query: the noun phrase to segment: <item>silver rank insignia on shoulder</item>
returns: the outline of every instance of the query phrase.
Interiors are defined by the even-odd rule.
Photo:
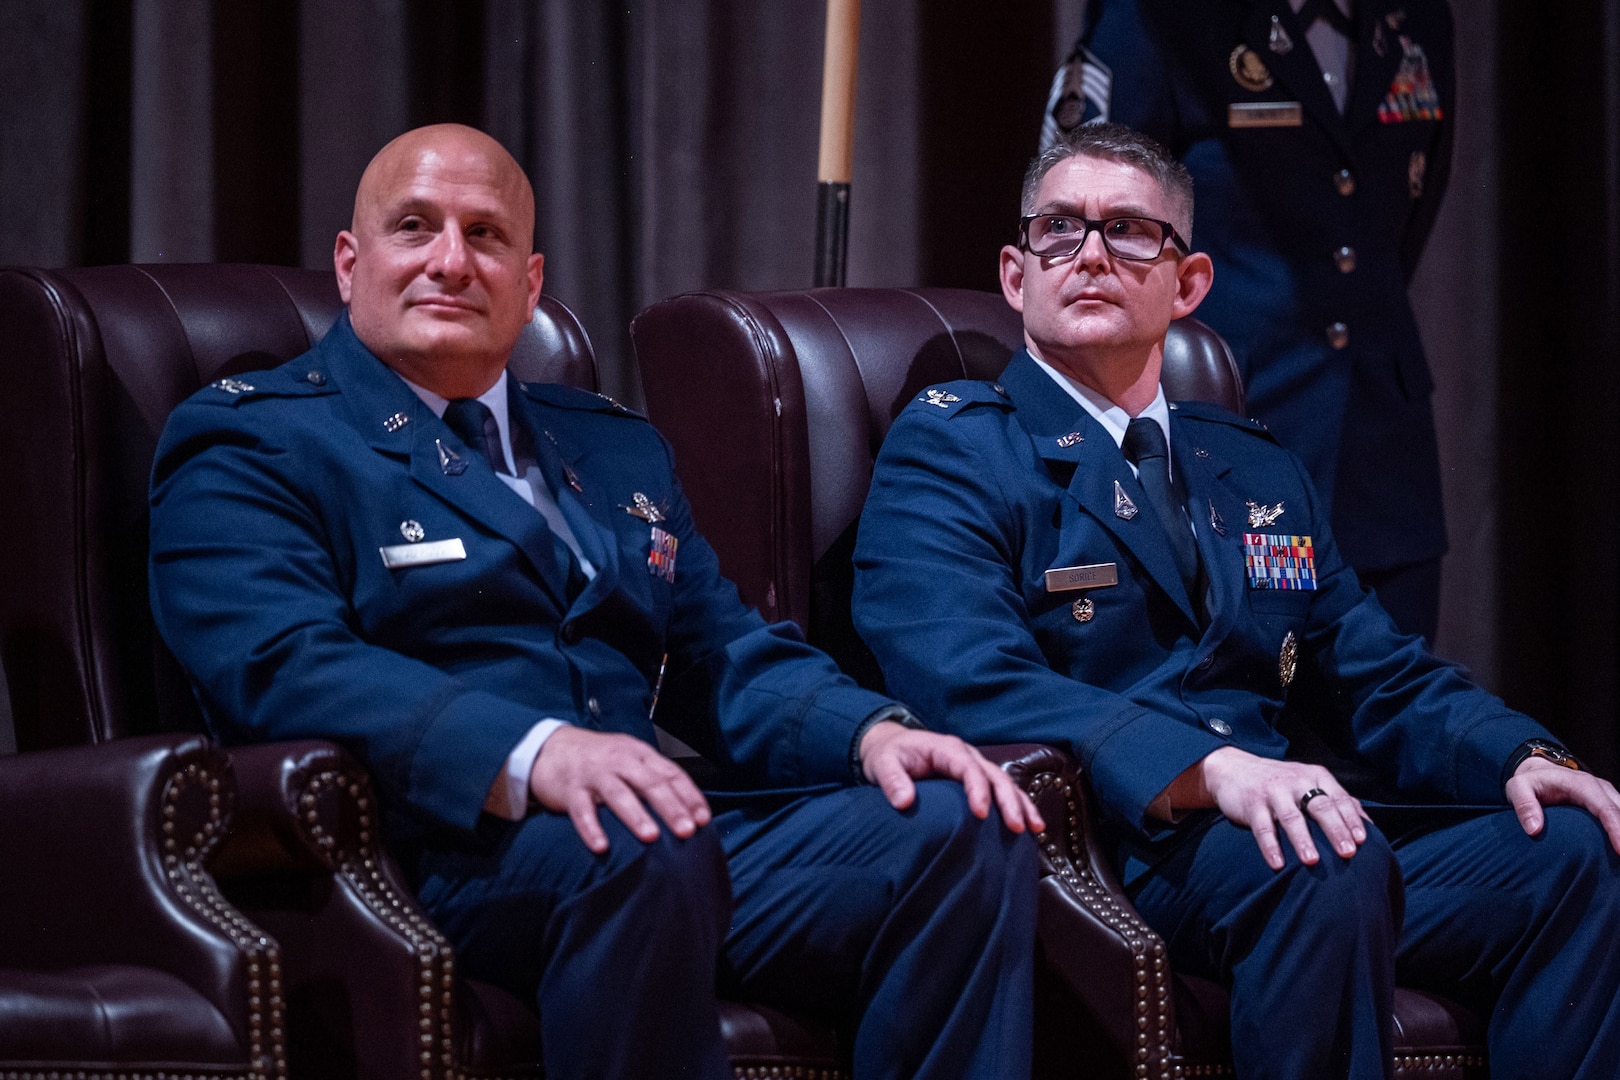
[[[253,385],[241,380],[233,378],[223,378],[216,381],[211,385],[215,388],[233,395],[237,395],[246,392],[251,392],[256,389]]]
[[[1094,618],[1095,608],[1093,600],[1089,597],[1083,597],[1074,601],[1071,607],[1071,613],[1076,622],[1085,623],[1090,621]]]
[[[403,537],[410,543],[419,543],[425,538],[425,531],[419,522],[412,519],[408,519],[400,523],[400,530]]]
[[[410,422],[410,417],[404,413],[396,412],[383,420],[383,425],[386,431],[390,433],[396,432],[405,426]]]
[[[1282,687],[1287,688],[1294,679],[1297,667],[1297,640],[1293,631],[1288,631],[1282,642],[1279,657],[1279,676]]]
[[[1273,507],[1268,507],[1262,504],[1257,504],[1251,500],[1245,502],[1248,509],[1248,522],[1250,527],[1255,528],[1270,526],[1284,513],[1284,502],[1280,501]]]
[[[435,442],[442,473],[448,476],[459,476],[466,471],[467,463],[452,449],[447,446],[440,440],[436,439]]]
[[[1227,535],[1225,526],[1222,517],[1211,499],[1208,504],[1210,515],[1210,524],[1213,531],[1218,535],[1223,537]]]
[[[1058,447],[1067,449],[1083,442],[1084,438],[1079,432],[1071,432],[1057,438],[1056,443]]]
[[[631,515],[639,518],[651,524],[657,524],[665,520],[665,515],[644,493],[634,492],[632,496],[633,505],[628,506],[621,504],[621,508]]]
[[[1138,508],[1125,492],[1120,483],[1116,480],[1114,484],[1114,511],[1116,516],[1124,520],[1130,520],[1138,514]]]
[[[961,400],[958,396],[938,389],[928,389],[925,394],[916,400],[942,408],[947,408],[950,403],[957,402]]]

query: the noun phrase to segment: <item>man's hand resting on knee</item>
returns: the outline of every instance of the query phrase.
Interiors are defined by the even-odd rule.
[[[1519,765],[1505,787],[1505,793],[1526,833],[1533,836],[1539,833],[1545,824],[1544,806],[1561,804],[1584,807],[1598,819],[1614,849],[1620,853],[1620,795],[1612,783],[1590,772],[1570,769],[1538,757],[1529,757]]]
[[[956,737],[907,727],[889,720],[873,724],[860,741],[859,758],[865,779],[881,788],[892,805],[903,810],[915,799],[914,780],[932,777],[953,778],[963,785],[971,812],[982,820],[988,816],[993,799],[1007,827],[1014,832],[1044,830],[1044,823],[1030,798],[1000,768],[983,757],[976,748]]]
[[[1336,851],[1343,859],[1353,856],[1367,835],[1363,820],[1365,814],[1359,801],[1347,793],[1327,769],[1304,763],[1269,759],[1229,746],[1214,751],[1178,776],[1149,808],[1150,813],[1170,821],[1188,810],[1217,807],[1228,819],[1251,830],[1268,866],[1277,871],[1284,867],[1279,827],[1304,864],[1315,864],[1320,858],[1309,831],[1307,815],[1317,821]]]
[[[710,820],[710,811],[703,794],[681,768],[650,745],[630,735],[598,732],[566,725],[555,731],[545,742],[530,773],[530,789],[537,802],[548,810],[567,813],[584,843],[592,852],[604,853],[610,844],[597,816],[596,806],[605,804],[642,842],[653,842],[659,835],[659,828],[648,808],[656,812],[675,836],[687,839]]]

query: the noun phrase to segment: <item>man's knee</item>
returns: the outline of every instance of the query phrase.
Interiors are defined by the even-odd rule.
[[[1376,828],[1369,826],[1367,839],[1348,860],[1335,854],[1322,831],[1313,822],[1312,835],[1321,857],[1307,866],[1285,842],[1285,866],[1276,872],[1266,866],[1251,838],[1244,833],[1252,852],[1245,851],[1242,866],[1233,865],[1230,879],[1217,886],[1212,946],[1231,961],[1266,942],[1264,948],[1328,957],[1373,946],[1393,951],[1403,901],[1400,869],[1389,843]]]
[[[1553,891],[1560,895],[1585,897],[1588,904],[1603,905],[1610,913],[1620,907],[1620,859],[1611,846],[1600,822],[1584,808],[1564,806],[1547,807],[1542,832],[1529,839],[1531,870],[1538,879],[1549,879]]]

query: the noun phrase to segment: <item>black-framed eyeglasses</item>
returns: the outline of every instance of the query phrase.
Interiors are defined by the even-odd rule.
[[[1079,251],[1092,230],[1098,231],[1108,252],[1118,258],[1135,261],[1153,260],[1161,254],[1166,241],[1173,242],[1183,255],[1190,254],[1190,248],[1170,222],[1137,216],[1120,216],[1097,220],[1062,214],[1035,214],[1020,218],[1020,247],[1042,258],[1067,257]]]

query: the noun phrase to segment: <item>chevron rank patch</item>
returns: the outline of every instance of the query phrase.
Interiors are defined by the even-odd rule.
[[[1315,590],[1317,586],[1313,542],[1311,536],[1245,533],[1243,539],[1248,584],[1251,589],[1295,590]]]

